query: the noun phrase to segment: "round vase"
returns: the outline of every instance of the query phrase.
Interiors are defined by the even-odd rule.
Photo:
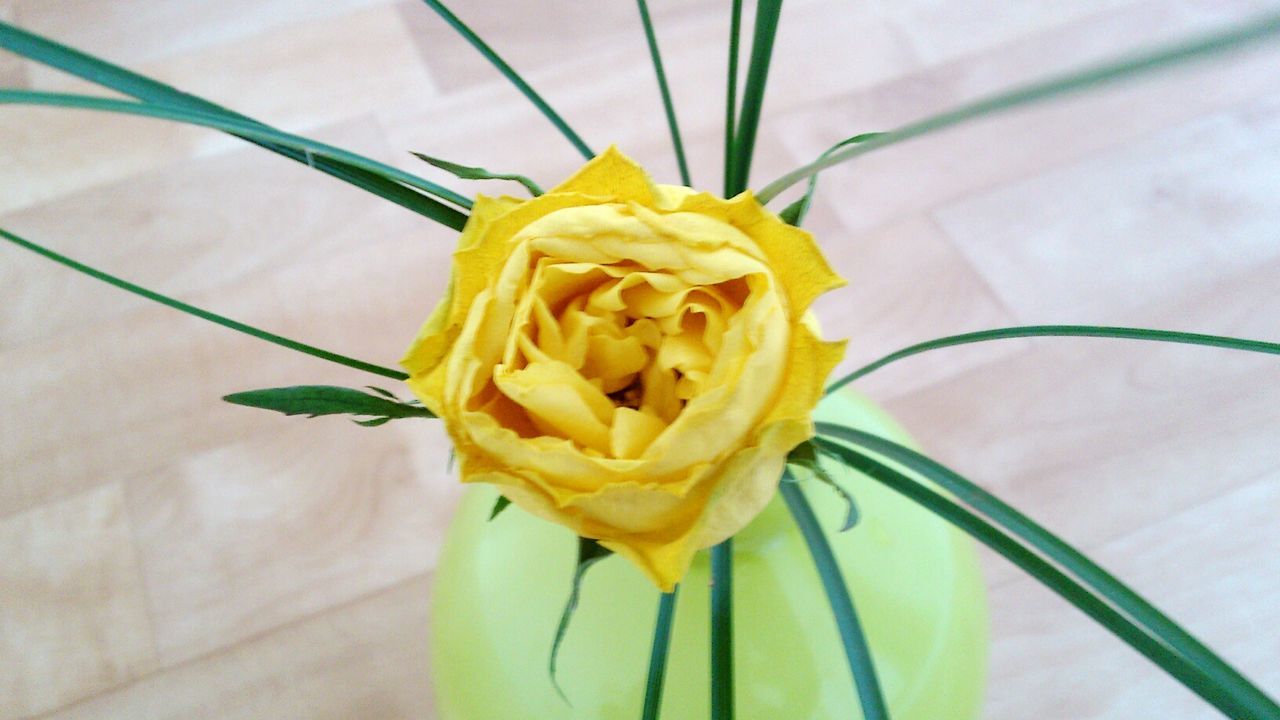
[[[498,494],[488,486],[469,487],[450,528],[434,582],[431,649],[436,703],[441,720],[488,720],[562,718],[637,720],[640,716],[659,595],[652,583],[627,561],[614,556],[595,564],[584,576],[580,600],[559,653],[557,676],[568,701],[557,694],[548,675],[549,654],[558,621],[568,596],[576,559],[576,540],[570,531],[510,507],[494,520],[487,520]],[[831,463],[835,476],[856,499],[861,516],[857,526],[840,534],[845,504],[820,482],[803,482],[803,488],[828,535],[859,613],[891,715],[896,720],[977,719],[985,676],[987,637],[985,592],[972,542],[945,522],[878,483]],[[734,539],[734,602],[735,714],[738,720],[861,718],[851,676],[827,600],[806,545],[779,497]],[[698,554],[679,591],[660,717],[664,720],[705,720],[709,715],[709,564],[706,552]],[[814,415],[912,445],[897,423],[862,396],[847,391],[825,399]]]

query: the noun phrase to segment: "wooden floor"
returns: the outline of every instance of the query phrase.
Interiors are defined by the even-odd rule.
[[[294,383],[366,384],[368,378],[152,305],[6,245],[0,248],[0,718],[433,718],[425,635],[433,566],[459,489],[443,468],[447,444],[434,424],[404,422],[369,431],[340,419],[294,420],[221,403],[226,392]],[[829,335],[851,337],[847,368],[918,340],[969,330],[1028,323],[1128,324],[1280,340],[1280,44],[905,143],[826,174],[809,225],[850,284],[818,308]],[[1280,361],[1217,350],[1082,339],[1005,342],[920,356],[867,378],[861,388],[896,414],[936,455],[1078,543],[1278,695],[1280,683]],[[219,134],[152,121],[3,106],[0,110],[0,226],[161,291],[297,339],[388,364],[396,360],[441,292],[453,234],[371,196]],[[0,16],[275,124],[421,171],[408,149],[555,182],[580,162],[572,149],[501,77],[417,0],[0,0]],[[757,187],[852,133],[883,129],[1046,74],[1251,16],[1268,4],[1246,0],[1092,0],[1072,3],[791,0],[785,7],[754,173]],[[530,79],[597,149],[615,142],[668,182],[676,173],[635,7],[630,2],[467,0],[454,8]],[[1196,698],[1032,580],[987,556],[993,634],[986,718],[1215,718]],[[727,2],[665,0],[653,6],[698,185],[718,190]],[[86,93],[89,85],[0,53],[0,85]]]

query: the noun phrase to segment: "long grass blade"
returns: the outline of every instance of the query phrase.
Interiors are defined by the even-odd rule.
[[[651,651],[642,716],[642,720],[658,720],[660,711],[675,608],[678,590],[678,586],[670,593],[661,593]]]
[[[1152,329],[1110,326],[1059,325],[1036,325],[993,329],[943,337],[916,344],[891,353],[844,376],[829,385],[824,394],[829,395],[860,378],[898,360],[935,349],[995,340],[1028,337],[1090,337],[1141,340],[1224,348],[1270,354],[1280,354],[1280,344],[1262,341],[1204,334]]]
[[[734,670],[732,593],[733,563],[732,537],[711,548],[710,628],[711,650],[710,656],[711,700],[710,720],[734,720]]]
[[[734,160],[730,186],[727,190],[726,196],[736,195],[747,188],[773,49],[782,7],[782,0],[760,0],[757,6],[752,48],[743,94],[741,112],[733,147]]]
[[[952,470],[917,452],[873,434],[833,424],[817,423],[818,432],[858,446],[887,458],[931,480],[1056,562],[1146,628],[1173,649],[1200,667],[1219,684],[1237,694],[1245,704],[1265,717],[1280,717],[1280,707],[1247,679],[1179,625],[1118,579],[1077,550],[1011,506]]]
[[[1125,79],[1183,63],[1239,49],[1280,33],[1280,13],[1273,13],[1227,29],[1061,75],[990,96],[943,113],[908,124],[868,142],[845,148],[788,173],[767,185],[756,194],[761,203],[767,203],[790,186],[827,168],[873,151],[985,116]]]
[[[636,0],[660,91],[667,122],[672,139],[682,183],[688,187],[692,186],[680,130],[664,67],[646,0]]]
[[[202,309],[152,291],[79,262],[0,228],[0,236],[18,246],[79,272],[127,291],[177,310],[280,346],[352,368],[398,380],[405,380],[408,376],[402,372],[345,356],[293,340]]]
[[[308,154],[313,164],[316,158],[331,158],[351,167],[365,170],[423,192],[433,194],[463,207],[471,208],[471,200],[449,189],[378,161],[323,143],[258,124],[156,102],[144,103],[91,96],[23,90],[0,90],[0,104],[16,104],[93,110],[163,119],[217,129],[251,141],[266,142]]]
[[[889,716],[869,649],[853,601],[832,550],[813,511],[799,486],[792,482],[782,482],[780,491],[808,546],[833,612],[836,624],[853,677],[864,720],[888,720]]]
[[[1231,718],[1239,720],[1274,720],[1275,715],[1253,708],[1218,683],[1205,670],[1145,631],[1134,622],[1053,565],[996,527],[918,481],[862,453],[820,437],[819,442],[826,448],[839,455],[846,464],[911,499],[986,545],[1034,577],[1140,653],[1192,691]]]
[[[740,37],[743,0],[732,0],[730,30],[728,46],[728,64],[727,69],[724,150],[724,168],[723,173],[724,191],[726,198],[731,195],[734,158],[734,147],[736,135],[736,117],[738,112],[737,93]]]
[[[6,23],[0,21],[0,47],[35,61],[146,102],[157,102],[176,107],[253,124],[265,128],[269,126],[203,99]],[[314,157],[305,151],[256,140],[249,140],[269,150],[312,167],[450,227],[460,229],[465,222],[466,215],[416,191],[376,173],[335,160]]]
[[[422,0],[482,55],[528,99],[534,104],[537,108],[586,159],[594,158],[595,153],[569,125],[527,82],[466,24],[438,0]]]

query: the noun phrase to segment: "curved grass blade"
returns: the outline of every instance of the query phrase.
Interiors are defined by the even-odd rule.
[[[818,173],[809,176],[805,193],[798,199],[779,213],[779,217],[786,223],[798,227],[803,221],[811,205],[816,189],[818,178]],[[848,145],[857,144],[871,140],[884,134],[880,132],[871,132],[854,136],[841,141],[827,149],[819,158],[820,160]]]
[[[733,562],[732,537],[711,548],[710,628],[711,650],[710,654],[711,704],[710,720],[734,720],[734,670],[732,582]]]
[[[660,710],[676,600],[679,587],[677,586],[671,593],[661,593],[651,651],[642,716],[642,720],[658,720]]]
[[[408,379],[408,375],[402,372],[338,354],[280,336],[165,296],[78,262],[74,260],[0,228],[0,236],[16,245],[84,274],[140,296],[183,312],[272,343],[322,359],[356,369],[398,380]]]
[[[869,649],[851,597],[837,561],[812,509],[798,484],[784,482],[779,486],[782,496],[808,546],[829,601],[855,684],[855,688],[865,720],[888,720],[889,716]]]
[[[787,467],[800,467],[825,485],[846,503],[846,515],[843,525],[839,528],[839,532],[844,532],[853,528],[859,520],[859,512],[854,497],[831,476],[821,461],[818,446],[810,440],[803,443],[792,450],[787,457]],[[786,472],[783,479],[794,482],[794,473]]]
[[[1092,337],[1141,340],[1216,347],[1270,354],[1280,354],[1280,344],[1262,341],[1196,333],[1112,326],[1060,325],[1035,325],[993,329],[944,337],[916,344],[891,353],[840,378],[828,386],[823,395],[829,395],[856,380],[895,361],[934,349],[1001,339],[1029,337]]]
[[[540,196],[544,192],[538,184],[526,176],[512,173],[496,173],[483,168],[462,165],[421,153],[411,151],[411,154],[429,164],[452,174],[461,179],[472,180],[507,180],[517,182],[524,186],[533,196]]]
[[[1143,74],[1189,61],[1236,50],[1280,33],[1280,13],[1272,13],[1248,22],[1219,31],[1054,77],[997,94],[909,124],[867,142],[840,150],[786,174],[761,189],[756,195],[760,202],[767,203],[790,186],[827,168],[873,151],[988,115]]]
[[[867,455],[826,439],[819,439],[823,445],[839,455],[846,464],[911,499],[986,545],[1034,577],[1154,663],[1189,689],[1232,718],[1240,720],[1273,720],[1273,715],[1253,712],[1211,679],[1205,671],[1152,636],[1080,584],[1000,530],[937,492]]]
[[[595,563],[607,557],[613,553],[595,540],[579,537],[579,543],[577,561],[572,580],[571,591],[558,624],[550,653],[548,669],[551,681],[556,691],[564,702],[571,705],[556,676],[556,669],[559,651],[573,614],[579,604],[581,585],[585,574]]]
[[[437,184],[375,160],[323,143],[250,122],[161,103],[144,103],[91,96],[23,90],[0,90],[0,104],[13,104],[82,109],[156,118],[217,129],[251,141],[265,142],[303,152],[314,161],[315,157],[335,159],[348,166],[364,170],[414,189],[440,197],[463,207],[470,208],[473,203],[468,198]],[[453,211],[465,222],[465,215]]]
[[[646,0],[637,0],[637,3],[659,87],[669,129],[672,139],[682,183],[687,187],[692,186],[683,144],[676,115],[661,56]]]
[[[0,47],[35,61],[146,102],[160,102],[177,107],[269,127],[249,117],[236,113],[216,104],[24,30],[0,21]],[[312,158],[307,152],[258,140],[249,140],[264,148],[317,169],[452,228],[460,230],[467,216],[451,208],[375,173],[336,160]]]
[[[734,160],[730,183],[725,196],[736,195],[747,188],[772,54],[782,6],[782,0],[760,0],[757,6],[752,48],[743,95],[741,112],[733,147]]]
[[[1259,717],[1280,718],[1280,706],[1197,639],[1106,570],[1026,516],[975,484],[930,458],[884,438],[843,426],[818,422],[818,432],[858,446],[898,463],[934,482],[1047,556],[1077,577],[1100,595],[1110,601],[1174,650],[1203,670],[1219,686],[1227,688]]]
[[[516,71],[499,56],[472,30],[438,0],[422,0],[453,28],[479,52],[528,99],[534,104],[537,108],[586,159],[592,159],[596,155],[564,120]]]
[[[222,399],[227,402],[248,407],[277,411],[288,416],[305,415],[309,418],[328,415],[345,415],[368,416],[371,420],[356,421],[362,424],[375,423],[379,425],[391,419],[414,418],[435,418],[434,414],[425,408],[404,403],[393,397],[380,396],[345,387],[320,385],[304,385],[246,391],[226,395]]]
[[[730,34],[728,45],[728,66],[727,70],[723,178],[725,196],[729,197],[732,182],[734,159],[734,148],[736,133],[738,65],[743,0],[733,0],[731,10]]]

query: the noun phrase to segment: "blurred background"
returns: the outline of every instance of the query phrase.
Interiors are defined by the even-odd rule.
[[[0,246],[0,718],[433,718],[426,640],[432,572],[459,489],[445,469],[447,445],[437,425],[407,420],[368,430],[341,419],[289,419],[220,402],[226,392],[291,384],[365,385],[370,378],[150,304],[7,245]],[[829,336],[851,338],[845,370],[916,341],[971,330],[1037,322],[1135,325],[1280,340],[1280,44],[1275,44],[966,126],[882,151],[825,174],[808,225],[851,286],[824,298],[818,311]],[[857,386],[896,415],[930,452],[1077,543],[1277,695],[1280,682],[1280,365],[1274,357],[1120,341],[1058,339],[996,343],[917,356],[867,378]],[[443,290],[454,234],[398,207],[227,136],[159,121],[0,107],[0,226],[154,289],[284,335],[383,364],[394,364]],[[416,0],[0,0],[0,17],[274,124],[445,180],[407,154],[410,149],[555,183],[581,162],[573,149],[494,69]],[[1012,85],[1256,15],[1269,3],[1229,0],[1042,1],[790,0],[783,11],[751,185],[758,187],[848,135],[891,127]],[[453,9],[526,76],[596,149],[614,142],[666,182],[676,182],[675,165],[635,4],[466,0]],[[1082,615],[1001,560],[984,555],[993,621],[987,718],[1215,718],[1207,706]],[[728,2],[655,0],[652,9],[698,187],[719,191]],[[0,86],[106,94],[97,88],[0,51]]]

